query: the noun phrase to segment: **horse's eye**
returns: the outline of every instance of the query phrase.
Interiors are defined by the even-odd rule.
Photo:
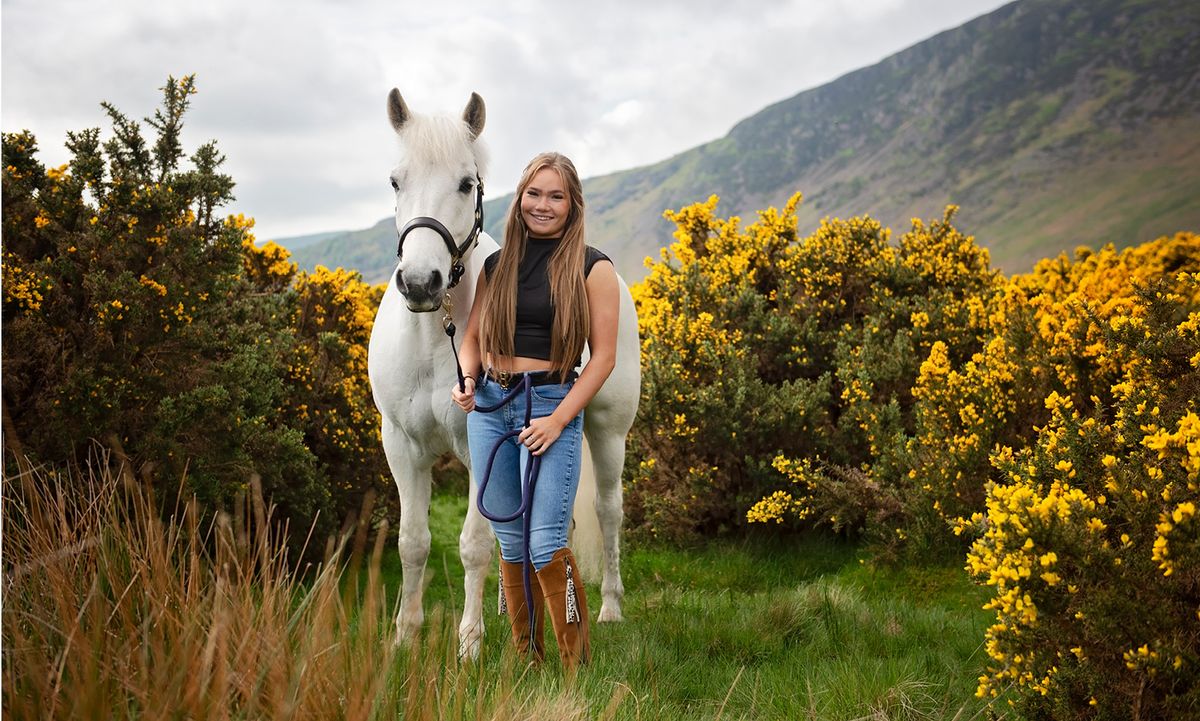
[[[393,178],[391,178],[390,181],[391,187],[392,187],[394,191],[398,192],[399,188],[397,181]]]
[[[461,181],[459,187],[459,192],[464,194],[469,193],[472,188],[473,184],[471,178],[464,177]]]

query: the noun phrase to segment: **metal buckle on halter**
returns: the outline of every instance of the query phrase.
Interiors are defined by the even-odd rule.
[[[452,339],[456,331],[453,321],[453,300],[448,288],[442,300],[442,308],[444,312],[442,319],[443,329]]]

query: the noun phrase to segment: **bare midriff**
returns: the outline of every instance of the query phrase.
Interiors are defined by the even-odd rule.
[[[487,367],[500,372],[513,373],[521,373],[543,371],[547,371],[552,369],[550,362],[544,359],[524,357],[522,356],[500,357],[499,362],[489,353]]]

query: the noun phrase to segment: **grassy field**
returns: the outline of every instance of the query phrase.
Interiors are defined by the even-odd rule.
[[[504,620],[489,613],[487,635],[478,661],[459,661],[453,632],[462,591],[455,541],[465,502],[459,495],[435,495],[426,628],[422,640],[404,649],[391,643],[399,570],[391,532],[384,533],[353,562],[335,552],[320,572],[301,579],[288,570],[270,533],[262,533],[264,509],[255,502],[205,528],[193,507],[182,507],[175,521],[163,523],[138,492],[106,476],[81,478],[29,473],[7,480],[4,539],[3,717],[17,719],[87,718],[350,719],[973,719],[990,713],[972,694],[984,658],[980,646],[988,616],[978,609],[984,597],[956,567],[873,568],[854,546],[820,537],[726,542],[690,549],[625,548],[626,622],[593,627],[593,663],[575,678],[564,678],[555,656],[541,667],[527,667],[509,652]],[[588,587],[593,614],[600,604],[595,580]]]
[[[818,536],[782,538],[766,536],[687,550],[629,547],[624,550],[625,623],[593,625],[593,663],[575,685],[591,717],[661,719],[852,719],[985,718],[986,707],[973,694],[985,658],[980,645],[990,616],[980,609],[987,594],[971,584],[960,567],[874,567],[855,545]],[[431,518],[433,537],[426,605],[454,613],[461,607],[462,571],[457,558],[457,534],[466,503],[459,495],[435,495]],[[505,619],[494,615],[495,574],[485,590],[487,632],[481,661],[486,670],[508,655]],[[556,661],[531,671],[522,683],[551,696],[559,689],[561,677]],[[399,562],[394,549],[383,557],[383,579],[388,589],[399,587]],[[587,579],[592,614],[599,608],[598,579]]]

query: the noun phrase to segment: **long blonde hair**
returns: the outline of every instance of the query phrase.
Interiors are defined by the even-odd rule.
[[[479,343],[484,359],[490,353],[494,358],[513,357],[518,267],[526,251],[528,231],[521,212],[521,199],[536,174],[546,168],[552,168],[559,174],[567,191],[571,205],[561,241],[547,262],[551,301],[554,307],[554,317],[551,339],[551,362],[553,370],[563,377],[573,369],[589,335],[589,315],[584,275],[585,245],[584,201],[579,176],[571,160],[559,153],[547,152],[533,158],[523,172],[508,213],[503,243],[497,265],[490,277],[480,316]]]

